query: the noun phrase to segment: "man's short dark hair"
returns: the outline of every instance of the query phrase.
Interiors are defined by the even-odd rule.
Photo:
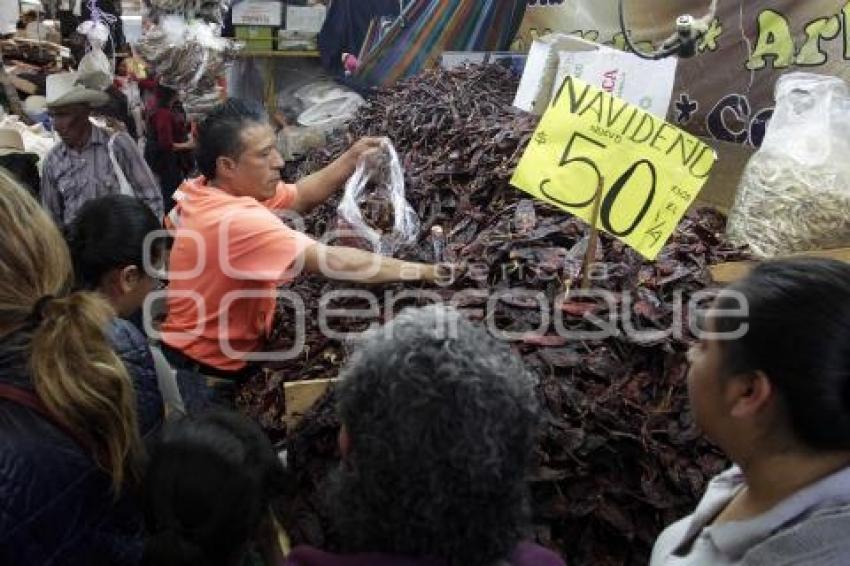
[[[225,156],[237,159],[244,149],[241,133],[244,129],[264,123],[261,111],[249,103],[238,99],[230,98],[213,109],[201,123],[197,131],[197,146],[195,152],[198,167],[202,175],[209,179],[216,178],[216,163],[219,157]]]
[[[484,329],[469,322],[454,310],[434,306],[404,311],[383,329],[368,338],[345,369],[338,390],[339,415],[351,438],[351,451],[331,477],[328,493],[332,520],[346,552],[377,552],[435,559],[448,565],[489,566],[509,558],[519,541],[528,534],[528,494],[526,476],[537,434],[538,410],[533,376],[507,344],[496,341]]]

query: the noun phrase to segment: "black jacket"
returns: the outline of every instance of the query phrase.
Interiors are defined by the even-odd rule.
[[[65,432],[35,411],[14,401],[0,398],[0,564],[20,566],[46,566],[133,565],[139,563],[143,549],[143,529],[142,518],[136,495],[127,489],[116,500],[112,495],[110,477],[97,466],[89,453]],[[110,333],[117,352],[121,354],[136,387],[142,433],[153,431],[161,421],[162,407],[151,358],[149,370],[146,364],[151,352],[141,349],[140,332],[124,321],[117,321]],[[25,356],[13,339],[6,338],[0,346],[0,382],[33,391]]]

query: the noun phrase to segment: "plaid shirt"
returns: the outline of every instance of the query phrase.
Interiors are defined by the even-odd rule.
[[[109,156],[108,145],[110,133],[93,125],[89,142],[78,152],[60,141],[50,152],[44,160],[41,187],[42,204],[61,228],[67,229],[76,217],[79,210],[86,201],[109,194],[121,194],[120,185]],[[115,157],[131,187],[139,198],[147,204],[160,220],[163,216],[163,202],[158,183],[136,145],[126,133],[118,133],[114,143]]]

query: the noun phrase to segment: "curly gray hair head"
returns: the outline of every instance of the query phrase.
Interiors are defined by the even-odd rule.
[[[509,557],[524,534],[529,520],[526,474],[537,434],[538,412],[533,376],[506,344],[501,343],[453,310],[441,307],[405,310],[393,321],[366,339],[345,369],[338,390],[339,415],[350,437],[350,452],[331,478],[328,492],[334,523],[346,552],[379,552],[437,559],[449,565],[490,566]]]

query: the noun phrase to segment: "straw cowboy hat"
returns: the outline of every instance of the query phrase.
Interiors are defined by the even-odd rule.
[[[91,107],[103,106],[109,102],[109,96],[104,92],[90,88],[86,85],[101,82],[102,77],[93,75],[100,75],[104,73],[90,73],[83,75],[73,72],[48,75],[46,83],[47,108],[53,108],[77,104],[87,104]]]
[[[20,154],[27,153],[20,133],[16,130],[8,128],[0,128],[0,157],[12,154]]]

